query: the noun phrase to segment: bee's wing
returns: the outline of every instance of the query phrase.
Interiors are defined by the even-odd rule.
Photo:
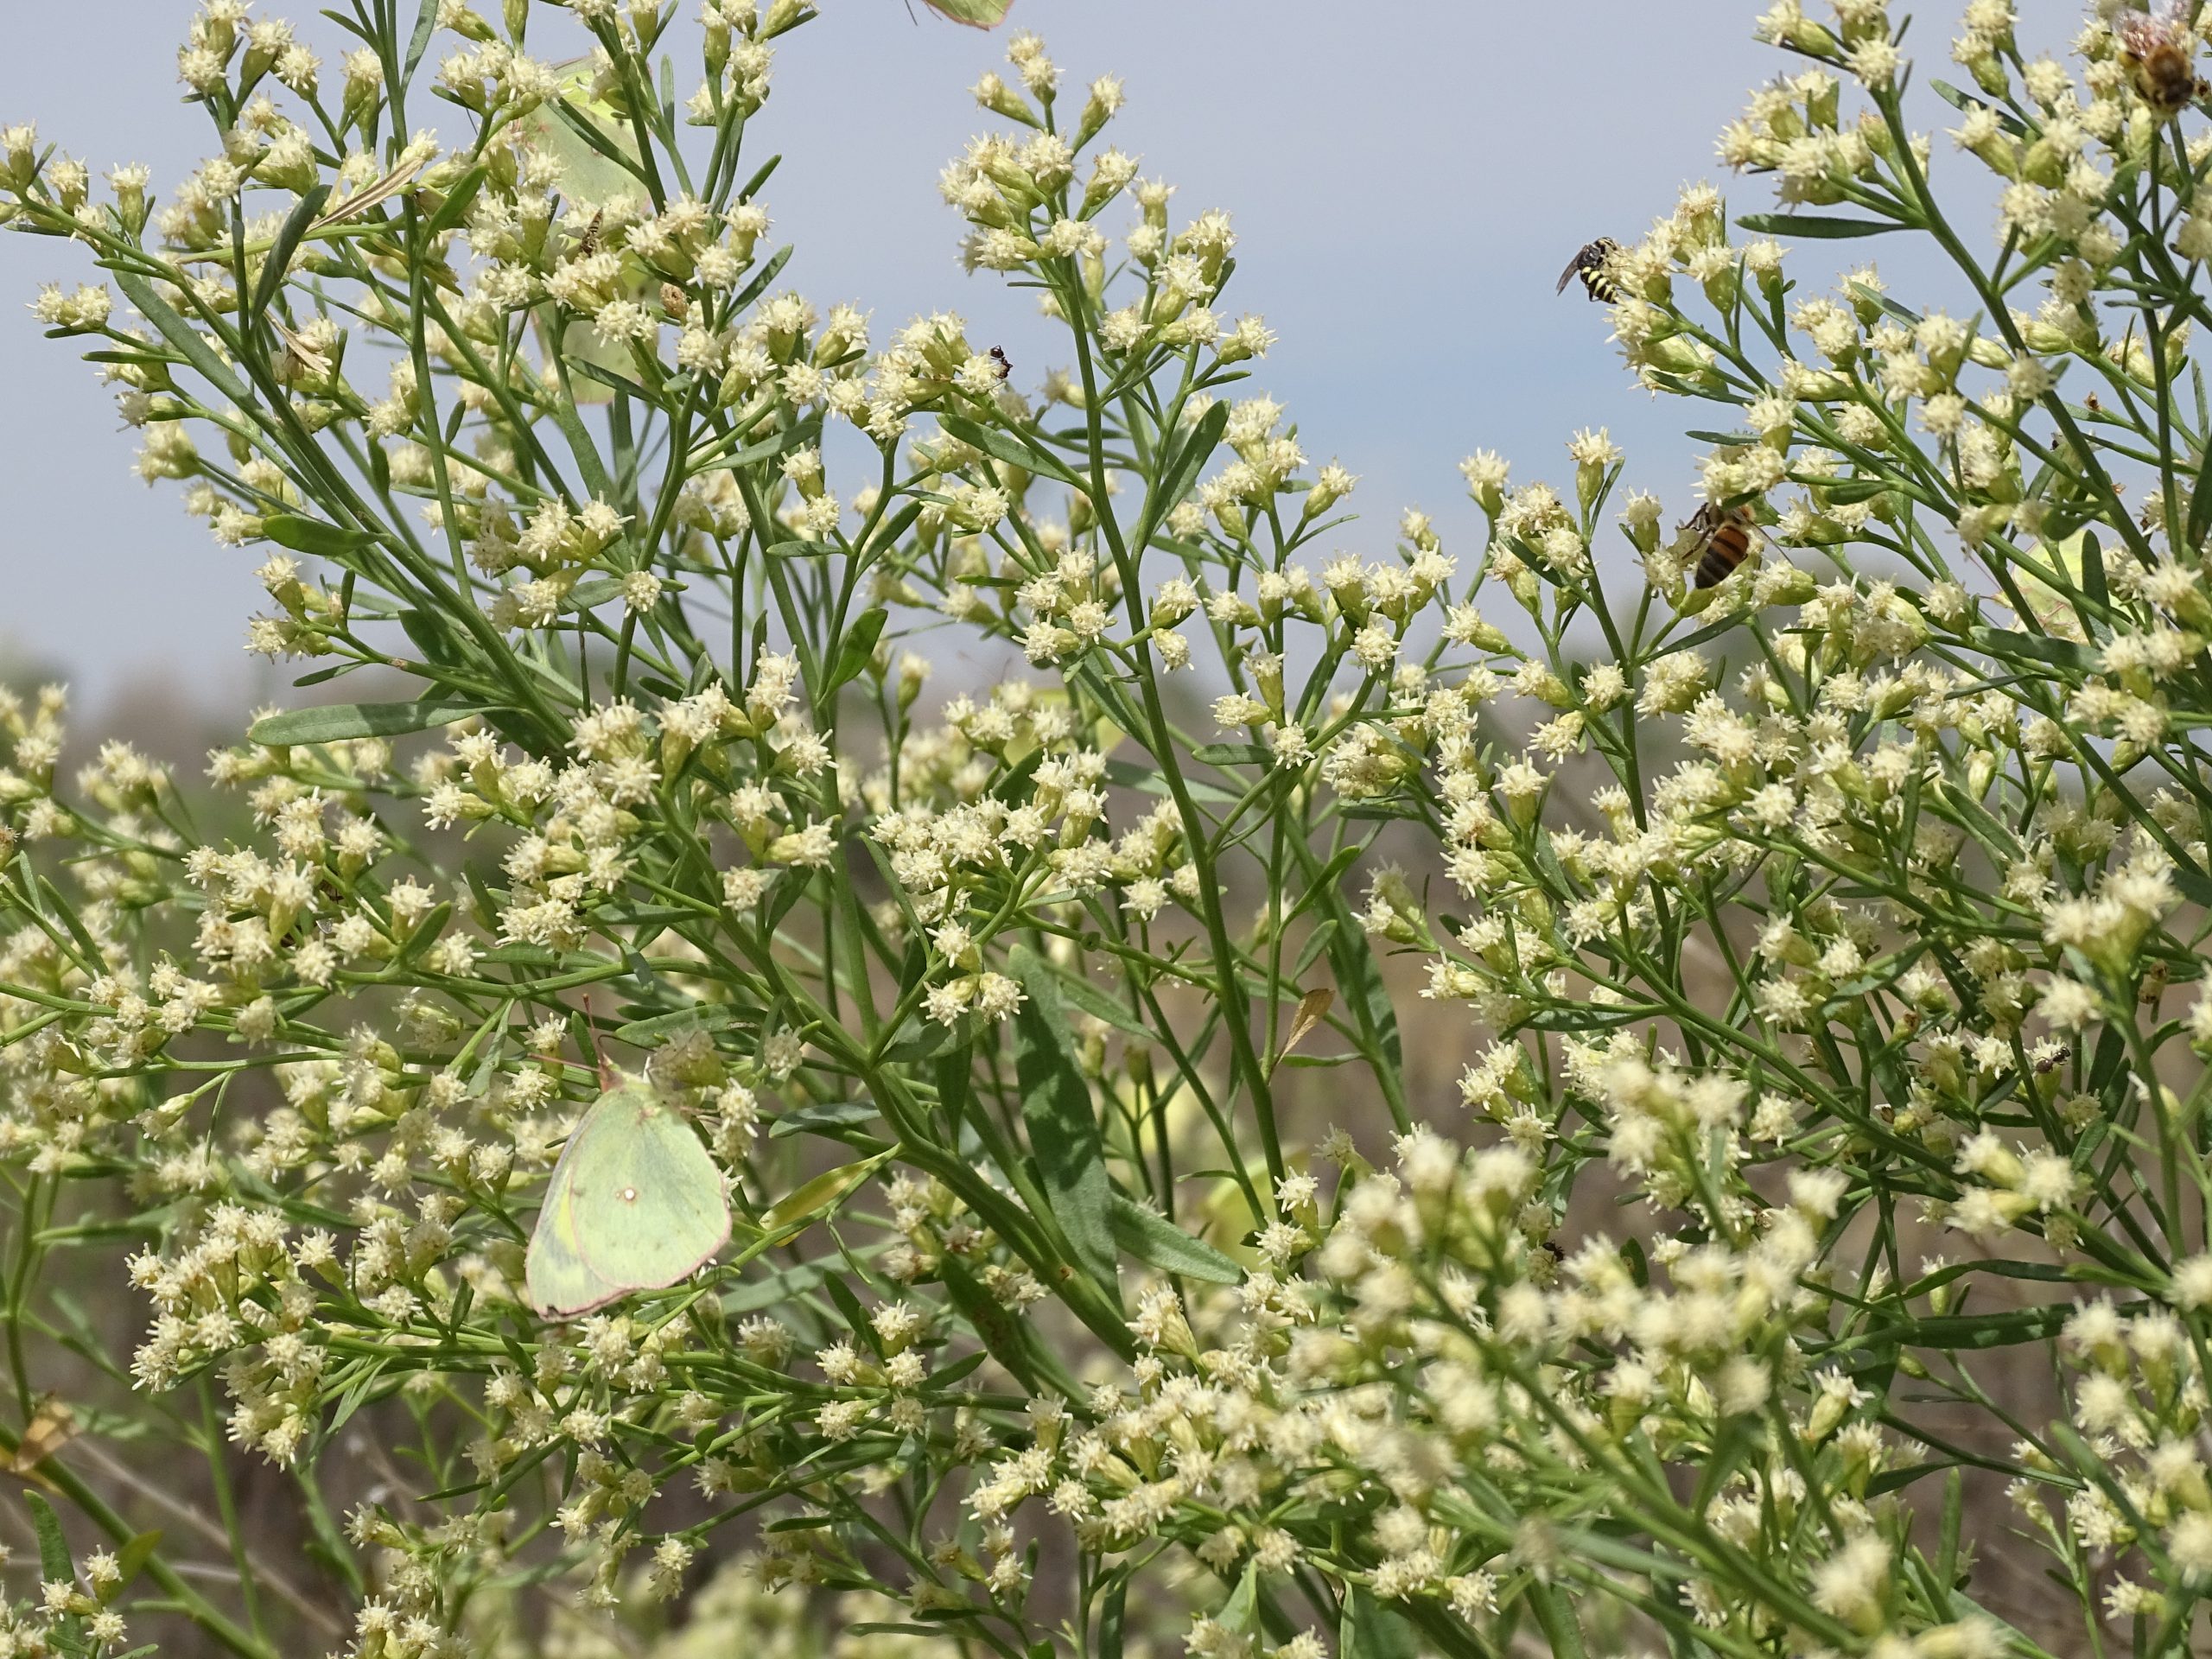
[[[1555,287],[1555,295],[1563,293],[1566,287],[1584,268],[1587,249],[1578,251],[1561,273]]]

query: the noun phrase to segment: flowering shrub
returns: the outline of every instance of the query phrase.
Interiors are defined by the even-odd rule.
[[[144,168],[92,176],[22,128],[0,135],[10,223],[84,244],[111,283],[46,292],[41,320],[90,346],[160,478],[226,543],[265,550],[252,647],[375,695],[265,714],[211,771],[252,813],[228,838],[161,768],[111,743],[63,786],[60,695],[7,702],[0,1010],[15,1467],[39,1482],[40,1594],[10,1614],[9,1651],[116,1652],[130,1616],[240,1655],[788,1651],[1255,1655],[2178,1655],[2209,1639],[2207,998],[2212,421],[2191,344],[2212,238],[2195,11],[2100,6],[2065,61],[2024,54],[2003,0],[1974,0],[1955,47],[1955,151],[1907,125],[1897,24],[1878,0],[1764,16],[1786,68],[1720,139],[1726,162],[1777,184],[1781,210],[1736,215],[1701,185],[1634,245],[1597,245],[1586,273],[1643,385],[1713,405],[1703,500],[1759,527],[1740,561],[1641,493],[1603,432],[1578,436],[1563,490],[1465,463],[1488,539],[1455,555],[1417,512],[1388,556],[1340,550],[1350,473],[1313,463],[1279,405],[1242,387],[1269,332],[1223,310],[1236,238],[1108,143],[1120,83],[1072,94],[1033,36],[975,94],[1001,124],[944,170],[968,251],[1065,325],[1065,362],[1035,383],[950,315],[871,343],[866,316],[784,289],[750,131],[805,0],[710,0],[696,34],[649,0],[353,7],[334,70],[284,23],[205,0],[180,62],[222,146],[156,204]],[[699,1272],[564,1322],[533,1311],[522,1267],[554,1159],[610,1068],[641,1071],[726,1173],[734,1241]],[[1786,247],[1885,234],[1929,247],[1964,309],[1910,309],[1866,265],[1824,291]],[[236,1587],[211,1587],[135,1510],[200,1459]],[[272,1469],[318,1588],[293,1583],[232,1497]],[[1986,257],[1929,188],[1938,168],[1993,172],[2000,219]],[[1414,1086],[1399,1018],[1467,1038],[1457,1099]],[[1027,661],[995,684],[925,685],[948,636]],[[129,1281],[146,1329],[126,1364],[87,1303]],[[78,1388],[82,1446],[42,1389]]]

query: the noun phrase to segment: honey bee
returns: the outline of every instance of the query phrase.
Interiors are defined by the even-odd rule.
[[[2162,12],[2131,11],[2115,27],[2136,92],[2158,117],[2164,120],[2212,94],[2212,87],[2196,75],[2183,23],[2171,3]]]
[[[1700,507],[1682,530],[1698,555],[1694,573],[1694,586],[1700,589],[1717,586],[1743,563],[1751,549],[1755,521],[1749,508],[1740,504],[1723,509],[1709,503]]]
[[[579,241],[575,257],[580,259],[588,259],[598,251],[604,217],[604,208],[596,211]]]
[[[1010,360],[1002,347],[994,345],[988,351],[988,354],[995,363],[999,379],[1003,382],[1009,378],[1011,372]]]
[[[1622,296],[1619,284],[1605,273],[1605,267],[1611,257],[1618,251],[1618,245],[1612,238],[1601,237],[1582,246],[1560,276],[1554,293],[1563,293],[1569,281],[1579,277],[1592,301],[1613,303]]]

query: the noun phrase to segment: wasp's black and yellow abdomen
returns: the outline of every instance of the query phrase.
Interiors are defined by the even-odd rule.
[[[1599,238],[1584,245],[1560,274],[1554,292],[1563,292],[1569,281],[1579,277],[1592,301],[1613,303],[1622,296],[1619,284],[1606,274],[1605,268],[1609,258],[1618,251],[1618,245],[1611,238]]]

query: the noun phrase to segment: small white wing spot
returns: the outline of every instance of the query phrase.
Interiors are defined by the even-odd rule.
[[[633,1186],[628,1186],[622,1190],[620,1196],[626,1202],[635,1202],[639,1195],[637,1189]]]

